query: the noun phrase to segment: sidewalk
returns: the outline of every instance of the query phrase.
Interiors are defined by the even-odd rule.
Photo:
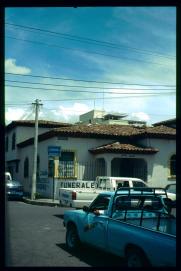
[[[56,200],[43,198],[32,200],[31,199],[27,197],[23,197],[23,201],[26,203],[36,205],[46,206],[50,206],[54,207],[56,206],[60,206],[59,201],[60,200]]]

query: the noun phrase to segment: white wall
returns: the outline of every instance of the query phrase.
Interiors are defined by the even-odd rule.
[[[175,179],[171,179],[169,175],[170,175],[169,168],[169,163],[170,157],[174,154],[176,154],[176,141],[172,139],[157,139],[151,138],[153,139],[148,139],[140,141],[141,142],[145,145],[147,144],[147,147],[157,148],[160,151],[153,155],[148,155],[145,159],[147,160],[148,170],[148,180],[151,184],[153,186],[158,186],[163,187],[172,182],[176,180]]]

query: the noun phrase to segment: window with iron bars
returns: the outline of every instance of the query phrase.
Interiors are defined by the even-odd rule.
[[[76,167],[75,158],[75,153],[71,151],[65,151],[61,152],[61,157],[59,159],[59,177],[62,178],[75,178],[75,165]]]

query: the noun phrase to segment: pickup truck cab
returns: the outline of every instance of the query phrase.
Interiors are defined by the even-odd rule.
[[[175,218],[169,214],[169,208],[166,206],[162,196],[165,192],[160,189],[156,193],[156,188],[149,188],[138,189],[123,188],[116,191],[106,191],[99,194],[89,207],[85,206],[82,210],[73,210],[65,211],[64,216],[64,224],[66,228],[66,244],[69,250],[74,250],[80,247],[81,243],[89,244],[110,253],[126,258],[128,266],[132,267],[155,266],[176,266],[176,225]]]
[[[116,177],[102,176],[98,176],[95,181],[94,184],[87,189],[83,189],[83,187],[80,189],[74,189],[60,188],[59,191],[59,197],[60,205],[77,208],[81,208],[86,205],[89,206],[91,202],[95,199],[98,194],[103,191],[114,191],[119,187],[147,187],[147,183],[146,183],[142,180],[137,178],[125,177]],[[86,183],[85,181],[81,183]]]

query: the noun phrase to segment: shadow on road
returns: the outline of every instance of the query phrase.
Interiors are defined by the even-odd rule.
[[[84,262],[93,267],[116,267],[121,266],[126,267],[126,264],[124,259],[117,256],[112,255],[92,247],[82,245],[80,249],[74,252],[70,252],[67,248],[65,244],[56,244],[57,246],[67,252],[71,255],[78,258],[79,260]]]
[[[54,215],[54,216],[59,218],[62,219],[64,218],[64,215],[62,214],[57,214],[59,215]]]

